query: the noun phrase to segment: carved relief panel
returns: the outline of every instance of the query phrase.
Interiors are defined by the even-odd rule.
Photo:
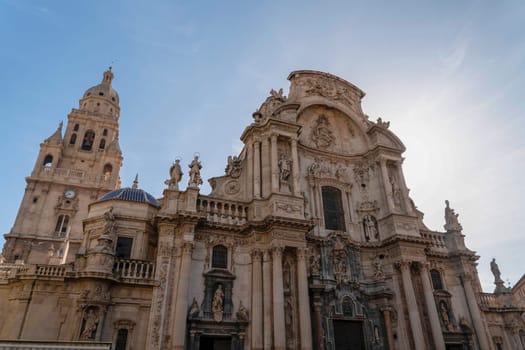
[[[302,130],[299,136],[299,142],[303,145],[321,151],[345,155],[351,155],[365,152],[367,149],[367,142],[366,137],[356,123],[346,115],[337,110],[319,106],[311,106],[302,111],[298,118],[298,122],[302,125]]]

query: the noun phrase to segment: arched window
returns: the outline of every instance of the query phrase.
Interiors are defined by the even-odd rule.
[[[105,129],[103,131],[103,136],[107,136],[108,135],[108,131],[109,130]]]
[[[105,147],[106,141],[105,139],[101,139],[99,146],[99,149],[103,150]]]
[[[342,202],[342,197],[341,192],[339,189],[332,187],[326,186],[322,188],[322,198],[323,202],[324,216],[325,228],[331,230],[345,231],[344,212]]]
[[[70,138],[70,142],[68,142],[72,145],[74,145],[76,143],[77,135],[76,133],[73,133]]]
[[[115,350],[126,350],[127,341],[128,335],[128,329],[124,329],[122,328],[117,331],[117,335],[115,345]]]
[[[43,166],[47,168],[48,168],[52,167],[53,163],[53,156],[48,154],[49,155],[46,155],[43,162]]]
[[[73,130],[73,131],[77,132],[79,129],[79,124],[75,124]]]
[[[63,214],[58,216],[55,229],[55,233],[62,235],[66,234],[68,228],[69,220],[69,216],[67,215],[63,215]]]
[[[226,269],[227,267],[227,254],[228,252],[226,247],[222,245],[218,245],[213,247],[212,256],[212,268],[221,268]]]
[[[353,315],[353,303],[350,297],[347,296],[343,298],[342,304],[342,308],[343,314],[348,317],[354,316]]]
[[[430,273],[431,279],[434,290],[443,290],[443,285],[441,275],[439,271],[434,269],[430,271]]]
[[[95,137],[95,133],[91,130],[88,130],[84,135],[84,137],[81,148],[83,150],[90,151],[92,148]]]

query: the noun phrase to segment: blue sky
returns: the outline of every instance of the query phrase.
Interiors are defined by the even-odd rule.
[[[195,152],[200,152],[205,178],[222,174],[228,154],[236,154],[241,146],[239,136],[271,88],[288,88],[287,75],[292,70],[311,69],[333,73],[357,85],[367,93],[362,108],[374,120],[378,117],[391,121],[391,128],[406,144],[404,170],[413,200],[424,213],[428,227],[442,231],[444,200],[448,198],[463,224],[467,245],[480,254],[479,269],[482,284],[487,291],[494,289],[488,261],[496,257],[505,280],[515,283],[525,271],[523,203],[525,185],[521,175],[525,167],[525,1],[281,1],[185,1],[38,1],[0,0],[0,58],[1,158],[0,187],[3,194],[0,232],[9,233],[24,191],[24,178],[32,170],[40,142],[52,133],[88,87],[99,83],[103,71],[112,64],[122,107],[120,139],[125,158],[121,174],[124,186],[130,184],[138,171],[141,187],[160,197],[173,158],[180,157],[188,164]]]

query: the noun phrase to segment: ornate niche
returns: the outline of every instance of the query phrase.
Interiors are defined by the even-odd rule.
[[[364,237],[366,242],[377,241],[380,239],[377,220],[374,216],[368,213],[367,213],[363,216],[362,221],[362,227],[364,235]]]
[[[94,289],[84,289],[82,292],[78,301],[78,309],[81,313],[81,316],[79,328],[79,340],[90,341],[99,341],[101,336],[102,326],[108,306],[110,302],[111,295],[109,286],[105,284],[97,284]]]
[[[231,347],[240,350],[244,349],[244,341],[246,333],[246,328],[249,323],[249,313],[241,301],[237,307],[237,311],[234,313],[234,307],[232,299],[232,293],[235,276],[229,271],[225,269],[213,269],[204,274],[204,297],[200,306],[195,298],[189,308],[188,315],[189,350],[197,350],[201,348],[206,339],[217,337],[225,338],[230,337],[231,343]],[[202,337],[204,334],[207,338]]]
[[[398,165],[394,162],[388,161],[387,164],[387,168],[389,187],[390,187],[388,195],[391,197],[395,207],[398,210],[403,210],[402,197],[402,191],[400,186],[399,171]]]

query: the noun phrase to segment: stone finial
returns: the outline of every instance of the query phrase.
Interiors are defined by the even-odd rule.
[[[50,143],[54,143],[58,144],[62,143],[62,135],[63,121],[60,121],[58,126],[56,130],[51,136],[44,140],[46,141],[43,142]]]
[[[389,128],[390,124],[390,122],[384,122],[381,117],[379,117],[376,122],[377,126],[387,129]]]
[[[138,172],[135,177],[132,185],[132,189],[138,189]]]

